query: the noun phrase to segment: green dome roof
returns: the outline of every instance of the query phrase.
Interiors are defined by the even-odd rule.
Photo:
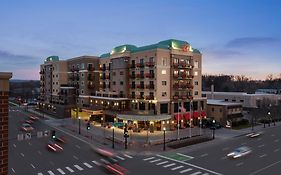
[[[50,56],[45,59],[45,64],[46,62],[59,61],[59,57],[57,56]]]

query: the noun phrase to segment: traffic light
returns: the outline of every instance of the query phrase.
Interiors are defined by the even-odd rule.
[[[87,125],[87,130],[90,130],[90,122],[88,122]]]
[[[56,137],[56,131],[54,130],[52,130],[52,134],[51,135],[52,139],[55,139]]]

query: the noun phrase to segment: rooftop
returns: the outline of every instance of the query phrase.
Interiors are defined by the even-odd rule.
[[[227,106],[231,106],[242,105],[242,103],[227,102],[222,100],[207,99],[207,105],[214,105]]]

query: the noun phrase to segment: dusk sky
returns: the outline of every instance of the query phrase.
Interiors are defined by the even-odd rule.
[[[170,0],[114,0],[110,1],[76,0],[8,0],[0,2],[0,72],[8,71],[13,72],[13,79],[39,79],[39,65],[43,63],[44,59],[51,55],[58,55],[62,60],[77,56],[86,55],[99,55],[110,51],[113,47],[124,44],[132,44],[138,46],[153,44],[170,38],[188,41],[195,48],[199,49],[203,55],[203,74],[226,74],[245,75],[254,79],[265,79],[267,75],[272,73],[276,76],[281,73],[281,1],[277,0]]]

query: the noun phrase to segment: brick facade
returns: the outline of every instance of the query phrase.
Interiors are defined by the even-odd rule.
[[[1,139],[0,146],[0,175],[8,175],[8,106],[9,86],[9,80],[11,77],[11,73],[0,73],[0,141]]]

